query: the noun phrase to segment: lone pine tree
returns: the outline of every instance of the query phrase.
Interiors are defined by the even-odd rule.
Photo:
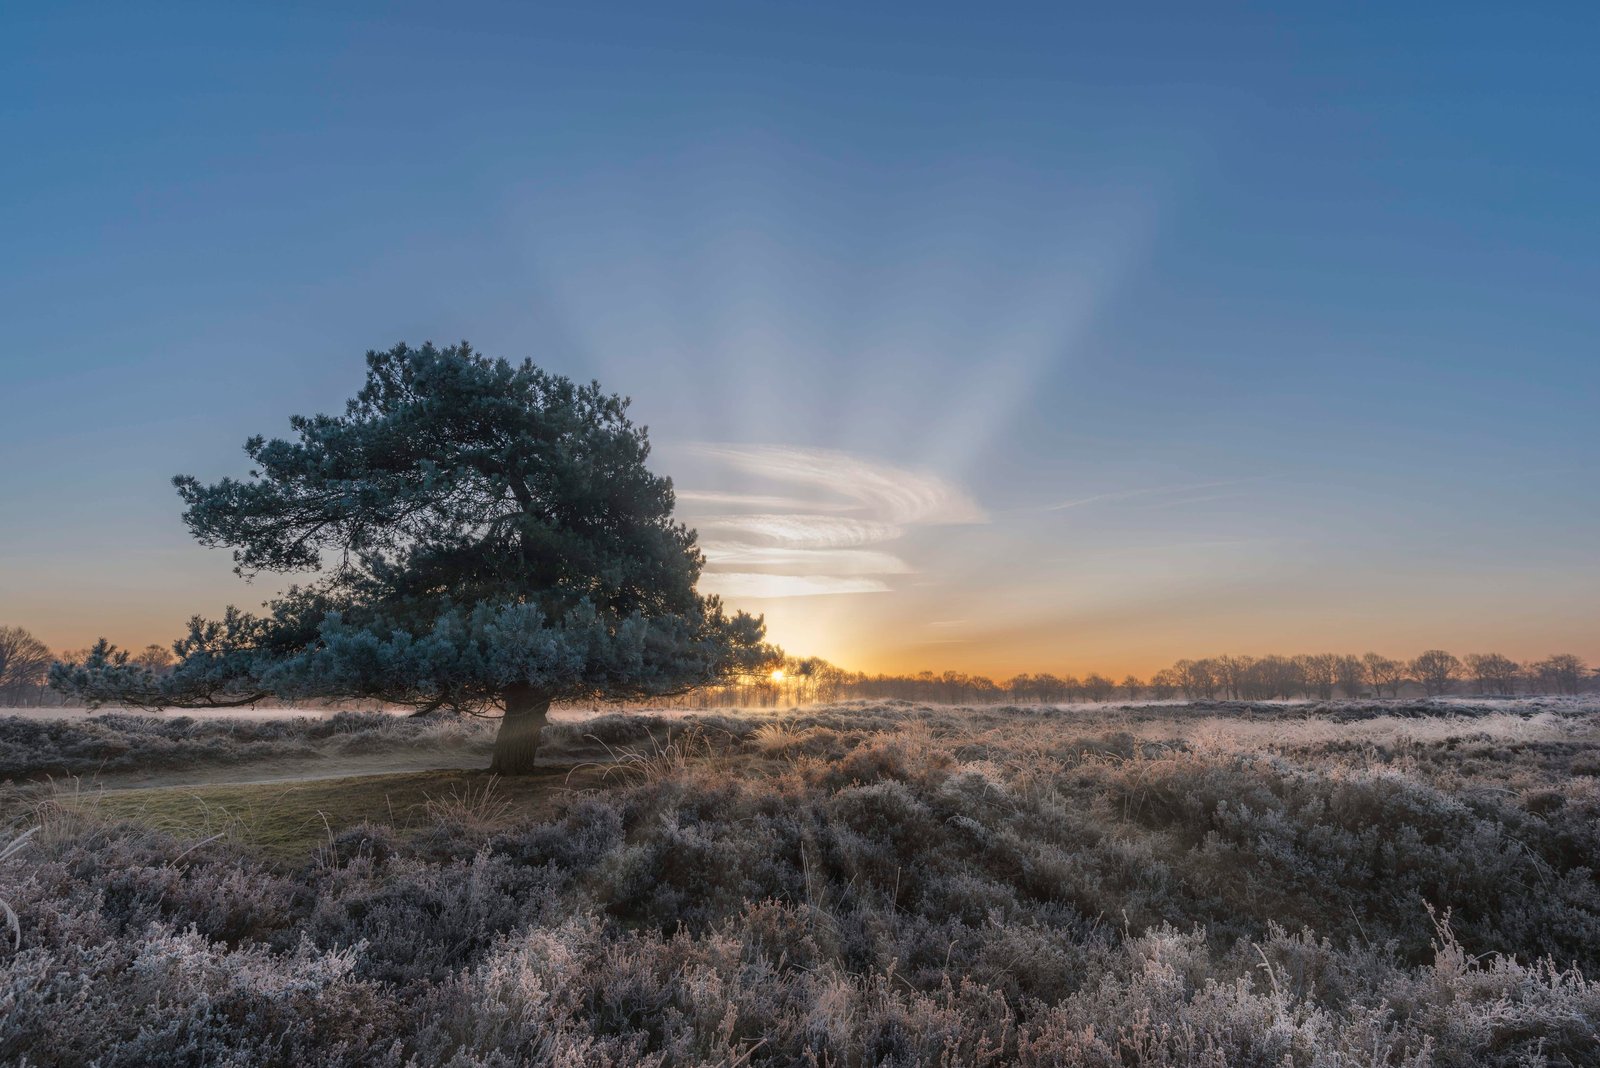
[[[760,669],[780,654],[765,643],[761,618],[725,614],[718,599],[695,592],[703,562],[694,532],[674,520],[672,482],[647,470],[648,437],[626,417],[627,400],[523,364],[483,358],[465,344],[439,349],[431,344],[367,353],[367,383],[339,416],[292,417],[295,440],[252,438],[244,445],[254,467],[246,478],[207,485],[188,475],[175,478],[187,525],[202,544],[232,548],[238,574],[320,572],[315,582],[291,586],[258,616],[229,607],[221,620],[193,619],[172,666],[156,673],[103,640],[81,661],[54,665],[52,684],[90,704],[194,708],[236,707],[267,698],[373,698],[419,710],[503,711],[491,768],[504,774],[528,771],[552,701],[662,697]]]

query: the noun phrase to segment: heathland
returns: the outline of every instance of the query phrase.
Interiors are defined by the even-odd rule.
[[[0,895],[16,918],[0,949],[0,1062],[36,1065],[242,1064],[321,1065],[1504,1065],[1597,1063],[1600,947],[1600,701],[1585,699],[956,707],[875,701],[754,712],[700,711],[557,718],[535,774],[499,780],[479,771],[493,745],[490,725],[354,714],[268,721],[110,716],[0,720],[0,800],[10,837],[0,862]]]

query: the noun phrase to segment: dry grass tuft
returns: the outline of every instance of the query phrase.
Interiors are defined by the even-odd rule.
[[[502,795],[498,788],[499,777],[492,775],[477,785],[470,783],[453,785],[442,798],[427,797],[425,808],[428,819],[435,823],[481,833],[502,826],[512,808],[512,803]]]

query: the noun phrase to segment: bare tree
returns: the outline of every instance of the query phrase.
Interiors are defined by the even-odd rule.
[[[0,703],[16,704],[38,693],[53,659],[48,647],[23,628],[14,626],[0,626]]]
[[[1533,671],[1541,688],[1549,692],[1574,695],[1580,693],[1587,670],[1584,660],[1573,654],[1555,654],[1533,665]]]
[[[1274,654],[1260,658],[1252,667],[1249,689],[1251,699],[1268,699],[1273,698],[1288,699],[1301,692],[1305,684],[1302,666],[1298,660]]]
[[[1102,702],[1110,700],[1116,690],[1116,685],[1111,679],[1097,673],[1092,673],[1084,679],[1083,685],[1086,698],[1093,702]]]
[[[1000,699],[1003,689],[991,679],[985,676],[972,676],[970,682],[969,699],[975,703],[993,703]]]
[[[1514,695],[1521,670],[1515,661],[1499,653],[1469,654],[1466,658],[1467,666],[1475,681],[1480,695]]]
[[[1151,697],[1155,700],[1162,701],[1169,700],[1174,697],[1180,686],[1180,682],[1175,672],[1171,669],[1161,669],[1152,676],[1149,689]]]
[[[1254,664],[1254,659],[1249,656],[1222,655],[1214,659],[1219,684],[1230,698],[1237,700],[1245,696],[1249,682],[1249,676]]]
[[[157,644],[150,644],[137,654],[130,658],[130,663],[159,675],[170,672],[177,661],[171,649]]]
[[[1345,655],[1337,657],[1336,674],[1339,688],[1346,698],[1357,698],[1364,692],[1366,680],[1366,669],[1361,658],[1351,655]]]
[[[1214,698],[1220,685],[1213,661],[1206,659],[1196,661],[1184,659],[1176,663],[1172,669],[1187,697],[1191,699],[1203,698],[1207,699]]]
[[[1462,664],[1458,658],[1444,650],[1427,650],[1409,663],[1409,670],[1412,678],[1422,685],[1428,696],[1435,696],[1447,693],[1462,671]]]
[[[1382,696],[1384,691],[1388,689],[1390,697],[1397,697],[1399,689],[1405,679],[1406,666],[1399,661],[1374,652],[1367,652],[1362,658],[1362,663],[1375,696]]]
[[[1338,657],[1333,654],[1313,654],[1299,656],[1294,659],[1300,668],[1306,687],[1322,700],[1330,700],[1333,696],[1337,677]]]
[[[1040,701],[1045,703],[1058,704],[1065,700],[1067,689],[1065,681],[1051,673],[1042,673],[1034,677],[1034,686]]]
[[[784,660],[781,684],[767,677],[730,683],[697,692],[685,701],[705,705],[757,706],[783,702],[805,703],[857,698],[981,704],[1002,702],[1058,704],[1068,701],[1148,698],[1165,702],[1181,692],[1194,701],[1218,696],[1255,701],[1341,693],[1347,699],[1370,695],[1396,697],[1411,673],[1431,694],[1444,693],[1468,668],[1445,651],[1430,650],[1409,664],[1371,651],[1360,657],[1328,654],[1289,657],[1273,654],[1256,657],[1227,655],[1197,660],[1183,660],[1150,676],[1147,683],[1130,674],[1119,685],[1099,673],[1061,678],[1051,673],[1019,674],[1000,684],[984,676],[952,671],[870,676],[840,669],[819,658]],[[1483,693],[1510,693],[1520,684],[1543,687],[1546,692],[1579,693],[1600,681],[1578,656],[1562,653],[1523,667],[1496,653],[1469,658],[1473,678]],[[159,660],[159,648],[148,655]]]

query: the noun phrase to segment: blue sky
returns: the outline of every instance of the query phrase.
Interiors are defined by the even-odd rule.
[[[1600,16],[1587,6],[1390,5],[1392,9],[1146,6],[1135,17],[1044,5],[451,5],[74,6],[17,4],[0,14],[0,312],[9,334],[0,358],[0,622],[25,624],[59,647],[168,639],[189,614],[262,599],[185,535],[169,476],[239,473],[244,436],[282,431],[289,413],[334,409],[357,387],[366,348],[459,338],[630,394],[713,557],[707,585],[766,615],[785,646],[862,667],[1143,671],[1180,655],[1320,649],[1572,651],[1600,660],[1600,495],[1595,494],[1600,376],[1599,64]]]

